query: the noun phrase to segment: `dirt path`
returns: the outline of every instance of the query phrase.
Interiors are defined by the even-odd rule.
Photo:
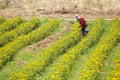
[[[83,0],[86,1],[84,4],[82,0],[81,1],[81,3],[78,3],[76,6],[76,2],[78,2],[81,0],[75,0],[77,1],[71,0],[72,1],[67,0],[63,1],[65,0],[33,0],[35,1],[31,0],[10,0],[9,8],[8,8],[1,10],[0,11],[0,15],[5,17],[6,18],[11,18],[17,16],[21,16],[27,19],[31,18],[33,16],[39,16],[41,18],[46,18],[44,17],[53,18],[58,18],[69,19],[73,19],[75,18],[75,14],[77,13],[84,17],[85,18],[91,19],[100,18],[105,18],[110,19],[116,17],[120,18],[120,4],[119,6],[120,1],[118,0],[112,0],[113,3],[111,5],[111,0],[110,2],[108,1],[103,0],[99,2],[99,0],[97,1],[92,1],[88,2],[87,0]],[[2,0],[0,1],[4,2],[6,0]],[[29,1],[34,1],[31,3],[29,3]],[[100,5],[98,5],[99,3]],[[101,5],[101,7],[99,6]],[[95,2],[97,3],[94,3]]]
[[[61,31],[59,32],[57,32],[53,35],[49,36],[41,41],[38,42],[34,44],[27,47],[28,50],[36,50],[38,48],[44,48],[42,49],[46,48],[52,44],[56,41],[60,39],[62,36],[61,35],[62,33],[67,31],[71,29],[68,27],[66,21],[62,26]]]
[[[36,50],[38,48],[45,48],[49,46],[51,44],[62,37],[59,35],[62,33],[56,33],[55,35],[47,37],[48,38],[43,39],[43,40],[36,43],[32,45],[27,47],[29,50]]]

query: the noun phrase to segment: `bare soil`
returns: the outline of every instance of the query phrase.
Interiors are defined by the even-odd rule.
[[[94,1],[88,0],[75,0],[77,1],[73,0],[10,0],[9,8],[3,9],[5,10],[0,10],[0,15],[5,17],[8,18],[14,17],[17,16],[21,16],[27,19],[31,18],[33,16],[39,16],[41,18],[46,18],[44,17],[53,18],[58,18],[69,19],[73,19],[75,18],[75,14],[77,13],[84,17],[85,18],[91,19],[98,18],[113,18],[115,17],[120,18],[120,0],[92,0]],[[32,1],[32,3],[29,3],[29,1]]]
[[[62,27],[60,32],[56,32],[55,34],[48,37],[44,39],[43,40],[36,43],[27,47],[27,49],[32,51],[37,49],[38,48],[44,48],[42,49],[46,48],[51,45],[56,41],[60,39],[61,37],[61,35],[62,33],[67,31],[71,29],[70,28],[64,24]]]
[[[53,43],[57,40],[60,39],[60,33],[56,33],[55,35],[51,36],[48,37],[41,41],[37,42],[37,43],[32,45],[28,47],[28,49],[35,50],[37,48],[45,48],[49,46],[49,45]]]

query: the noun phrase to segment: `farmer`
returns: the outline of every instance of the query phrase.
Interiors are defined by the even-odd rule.
[[[85,34],[85,30],[87,26],[86,20],[77,14],[75,16],[77,20],[78,23],[79,21],[80,26],[79,24],[79,29],[81,26],[81,30],[82,38]]]

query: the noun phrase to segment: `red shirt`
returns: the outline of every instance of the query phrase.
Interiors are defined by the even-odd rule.
[[[78,17],[78,22],[79,20],[80,26],[83,26],[81,27],[86,26],[87,26],[85,19],[81,17]]]

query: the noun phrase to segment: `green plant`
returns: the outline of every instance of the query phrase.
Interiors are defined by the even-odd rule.
[[[70,32],[68,37],[68,35],[65,37],[61,39],[56,42],[51,46],[44,50],[38,58],[31,62],[27,63],[27,64],[22,70],[22,71],[15,73],[12,75],[11,74],[11,78],[9,79],[13,80],[20,79],[25,79],[25,80],[29,79],[33,79],[33,77],[36,73],[40,72],[39,73],[49,64],[50,64],[51,61],[57,56],[63,53],[64,52],[70,47],[76,44],[81,38],[78,31],[77,30],[75,31],[71,31],[71,34]]]
[[[26,35],[21,36],[17,38],[12,42],[1,48],[0,49],[0,68],[3,67],[4,63],[5,64],[12,59],[12,58],[17,52],[18,51],[24,47],[34,43],[40,40],[41,40],[49,35],[54,32],[55,29],[59,27],[60,22],[57,20],[51,20],[49,21],[45,24],[43,25],[35,31],[32,32]]]

